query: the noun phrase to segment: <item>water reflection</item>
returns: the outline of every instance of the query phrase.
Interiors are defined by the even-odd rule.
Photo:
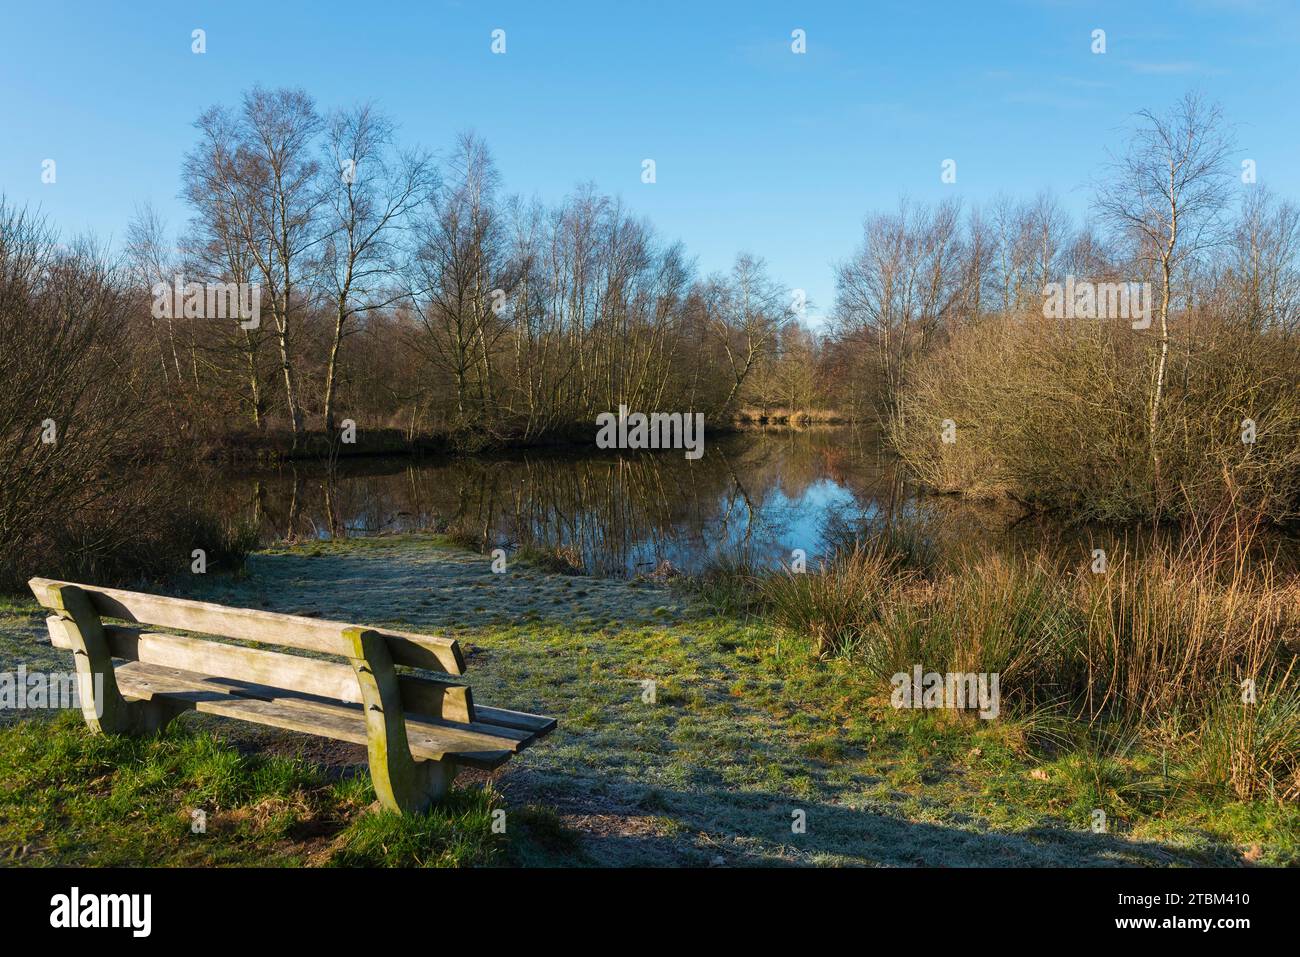
[[[591,574],[620,575],[646,572],[666,562],[683,571],[693,571],[718,556],[766,565],[788,562],[793,549],[802,549],[814,560],[825,551],[829,526],[914,507],[887,455],[870,432],[835,430],[747,433],[710,440],[704,457],[691,462],[678,452],[616,454],[536,452],[469,458],[344,460],[338,463],[298,463],[267,471],[225,474],[210,492],[223,513],[256,525],[264,541],[363,535],[412,530],[457,530],[485,549],[503,545],[565,546],[580,552]]]
[[[975,502],[947,496],[917,496],[901,481],[898,469],[873,433],[847,429],[745,433],[709,440],[704,458],[691,462],[678,452],[613,453],[531,452],[479,457],[424,459],[362,459],[287,465],[277,470],[226,474],[211,487],[212,504],[234,519],[255,524],[264,542],[367,535],[414,530],[452,531],[478,548],[559,547],[580,555],[587,573],[617,576],[643,574],[666,566],[691,573],[718,559],[768,567],[790,562],[792,550],[803,549],[812,564],[844,530],[893,521],[915,522],[941,553],[974,548],[1047,549],[1068,562],[1090,560],[1091,547],[1131,549],[1141,530],[1069,528],[1041,516],[1026,520],[1015,506]]]

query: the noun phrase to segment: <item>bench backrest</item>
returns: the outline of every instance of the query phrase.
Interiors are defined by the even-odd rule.
[[[456,675],[464,674],[465,662],[456,640],[342,623],[35,577],[28,582],[39,603],[57,613],[63,612],[60,590],[71,587],[82,592],[96,615],[136,624],[176,629],[321,653],[351,659],[355,658],[353,635],[360,629],[383,640],[393,663]],[[104,639],[113,657],[353,703],[364,701],[354,666],[347,664],[101,622]],[[458,721],[476,720],[469,689],[462,684],[408,675],[397,675],[403,710]],[[47,619],[52,642],[58,647],[75,648],[75,640],[67,634],[68,618],[56,613]]]

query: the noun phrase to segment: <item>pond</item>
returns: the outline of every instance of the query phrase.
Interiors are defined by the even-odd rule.
[[[580,559],[588,574],[629,577],[659,570],[698,571],[714,561],[743,561],[762,568],[790,562],[799,549],[814,563],[844,529],[870,522],[941,515],[940,534],[948,540],[984,541],[1009,534],[1018,515],[1001,508],[940,497],[920,497],[901,480],[897,466],[873,431],[826,427],[809,430],[746,431],[709,439],[703,458],[689,461],[682,452],[530,451],[471,457],[341,459],[336,465],[298,461],[273,470],[225,473],[210,493],[224,514],[256,525],[263,541],[369,535],[418,530],[451,531],[485,551],[498,547],[562,548]]]
[[[716,562],[741,562],[760,568],[788,564],[800,549],[811,567],[837,541],[865,525],[910,522],[939,553],[961,549],[1044,550],[1070,561],[1091,561],[1091,549],[1126,550],[1145,547],[1153,536],[1146,528],[1071,527],[1045,515],[1026,516],[1016,505],[921,494],[909,485],[877,434],[863,428],[750,430],[709,438],[702,459],[688,460],[681,451],[534,450],[461,457],[350,458],[335,463],[298,461],[274,469],[223,472],[206,493],[210,505],[229,518],[256,526],[263,543],[421,531],[452,532],[459,541],[485,552],[497,547],[561,549],[589,575],[627,577],[665,571],[696,572]],[[1266,537],[1293,564],[1300,555],[1296,539],[1273,534]]]

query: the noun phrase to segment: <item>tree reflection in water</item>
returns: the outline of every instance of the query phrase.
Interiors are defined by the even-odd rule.
[[[918,499],[899,479],[896,468],[872,433],[845,428],[803,431],[746,432],[708,440],[704,457],[692,462],[676,451],[631,453],[530,451],[487,456],[414,459],[360,459],[288,464],[277,470],[225,474],[211,486],[212,504],[232,519],[255,523],[264,542],[367,535],[418,530],[451,531],[485,551],[495,547],[565,548],[581,553],[587,573],[618,576],[648,573],[666,561],[680,571],[693,572],[718,559],[766,567],[789,562],[793,549],[803,549],[813,563],[840,529],[943,509],[947,531],[977,537],[1007,524],[1006,516],[981,507],[957,508],[954,501]]]

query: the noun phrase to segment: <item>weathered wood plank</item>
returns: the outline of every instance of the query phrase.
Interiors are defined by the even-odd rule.
[[[128,626],[104,625],[103,629],[112,657],[185,670],[221,678],[243,681],[354,703],[362,702],[354,670],[349,665],[282,653],[181,636],[150,632]],[[402,674],[398,679],[404,711],[457,722],[474,723],[475,717],[470,689],[463,684]],[[52,642],[57,647],[71,647],[65,640],[61,640],[51,625]]]
[[[408,714],[471,724],[478,720],[471,689],[467,685],[410,675],[398,675],[398,684],[404,711]]]
[[[235,696],[282,702],[327,715],[360,714],[360,704],[308,697],[296,692],[246,681],[226,679],[172,667],[129,662],[117,667],[117,675],[151,680],[156,688],[175,687],[182,690],[215,690]],[[441,740],[457,743],[463,750],[521,750],[535,737],[527,732],[498,726],[451,721],[426,715],[403,713],[409,727],[418,727]]]
[[[474,711],[480,723],[528,732],[536,737],[545,736],[555,729],[557,722],[554,718],[503,709],[481,706],[477,706]]]
[[[166,699],[195,710],[361,745],[368,744],[365,716],[359,706],[333,705],[275,694],[281,689],[263,689],[277,696],[268,698],[250,697],[255,689],[176,669],[132,663],[117,668],[118,684],[125,696],[142,700]],[[489,770],[499,767],[513,753],[506,739],[467,734],[456,729],[415,720],[408,722],[408,747],[413,757],[432,760],[453,759],[458,763]],[[484,746],[487,741],[499,746]]]
[[[351,647],[343,632],[354,626],[349,624],[251,609],[233,608],[210,603],[78,584],[88,597],[95,611],[102,616],[159,627],[191,631],[348,657]],[[459,675],[464,673],[465,663],[459,644],[454,639],[381,629],[367,629],[378,634],[385,640],[394,663]],[[34,577],[28,583],[41,605],[56,610],[55,595],[59,587],[76,583]]]

